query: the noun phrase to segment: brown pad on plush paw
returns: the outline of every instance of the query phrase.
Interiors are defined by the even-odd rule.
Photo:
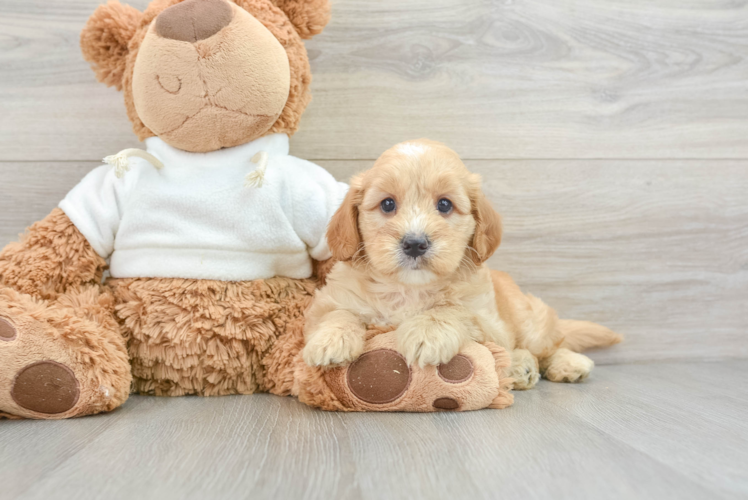
[[[11,322],[4,318],[0,318],[0,341],[4,341],[8,342],[14,340],[17,336],[17,332],[15,328]]]
[[[363,354],[349,366],[346,372],[346,384],[350,392],[359,400],[373,404],[382,404],[389,403],[398,399],[405,393],[411,383],[411,373],[403,356],[393,350],[385,349],[377,349]]]
[[[404,359],[396,350],[395,333],[370,330],[363,355],[349,365],[325,369],[306,366],[298,355],[297,359],[296,380],[294,392],[302,402],[326,410],[349,411],[408,411],[412,412],[463,411],[487,408],[502,408],[512,404],[514,398],[509,391],[511,380],[506,378],[505,372],[510,363],[509,357],[503,349],[492,344],[469,343],[450,362],[440,366],[408,367]]]
[[[50,415],[65,413],[73,408],[79,400],[80,392],[80,385],[72,370],[63,364],[52,361],[40,361],[26,366],[17,373],[12,385],[11,394],[12,399],[21,407],[27,410],[43,414]]]
[[[439,365],[437,370],[441,378],[446,381],[452,383],[459,383],[467,381],[472,375],[474,371],[472,363],[469,358],[461,354],[458,354],[451,360],[448,363]]]

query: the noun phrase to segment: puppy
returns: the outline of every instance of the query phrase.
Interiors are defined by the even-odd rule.
[[[491,341],[512,352],[515,389],[529,389],[538,381],[540,368],[550,380],[575,382],[588,376],[594,362],[573,350],[616,343],[621,337],[603,327],[591,323],[557,319],[555,312],[534,296],[523,294],[507,274],[490,271],[484,263],[495,251],[501,242],[501,219],[481,191],[481,177],[468,171],[455,152],[439,143],[423,140],[399,144],[384,153],[370,170],[354,178],[346,198],[329,225],[327,239],[336,263],[306,314],[304,360],[311,366],[337,365],[354,361],[363,351],[366,326],[396,327],[398,349],[409,363],[421,366],[448,363],[469,341]]]

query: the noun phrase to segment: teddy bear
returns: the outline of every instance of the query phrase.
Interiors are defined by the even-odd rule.
[[[155,0],[142,12],[113,0],[94,11],[81,34],[81,49],[99,81],[123,91],[127,114],[145,149],[128,149],[105,158],[105,164],[91,171],[53,211],[0,253],[0,417],[10,418],[59,419],[109,412],[123,404],[131,392],[159,396],[252,394],[258,392],[297,396],[303,403],[330,411],[432,411],[506,407],[512,403],[509,355],[493,344],[471,344],[448,364],[423,368],[409,367],[395,349],[393,332],[370,329],[364,354],[350,365],[324,369],[306,366],[302,360],[304,313],[332,263],[325,235],[327,224],[348,189],[317,165],[289,155],[289,142],[310,99],[310,67],[303,41],[321,32],[331,16],[328,0]]]

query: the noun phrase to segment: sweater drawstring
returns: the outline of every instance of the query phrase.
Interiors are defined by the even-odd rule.
[[[164,167],[163,163],[154,156],[143,150],[134,148],[130,148],[121,151],[115,155],[111,155],[104,158],[103,162],[115,167],[115,174],[117,178],[122,178],[126,172],[130,170],[129,163],[129,157],[139,157],[151,163],[156,169],[160,169]]]
[[[252,157],[251,162],[257,164],[256,169],[245,177],[245,187],[261,188],[263,184],[268,162],[268,153],[264,151],[260,151]]]

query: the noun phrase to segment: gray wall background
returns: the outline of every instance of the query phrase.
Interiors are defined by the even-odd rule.
[[[402,140],[425,137],[446,142],[461,154],[470,168],[484,176],[486,193],[504,217],[506,239],[489,264],[511,273],[524,289],[544,298],[564,316],[599,321],[627,335],[625,344],[592,355],[599,364],[660,359],[708,359],[748,356],[748,3],[729,0],[407,0],[333,0],[333,20],[324,33],[307,43],[314,75],[313,100],[292,143],[292,154],[318,162],[342,180],[368,167],[383,150]],[[45,216],[74,184],[105,156],[137,145],[119,93],[96,82],[78,47],[79,32],[99,0],[0,0],[0,246],[12,241],[29,224]],[[142,10],[148,0],[128,1]]]

